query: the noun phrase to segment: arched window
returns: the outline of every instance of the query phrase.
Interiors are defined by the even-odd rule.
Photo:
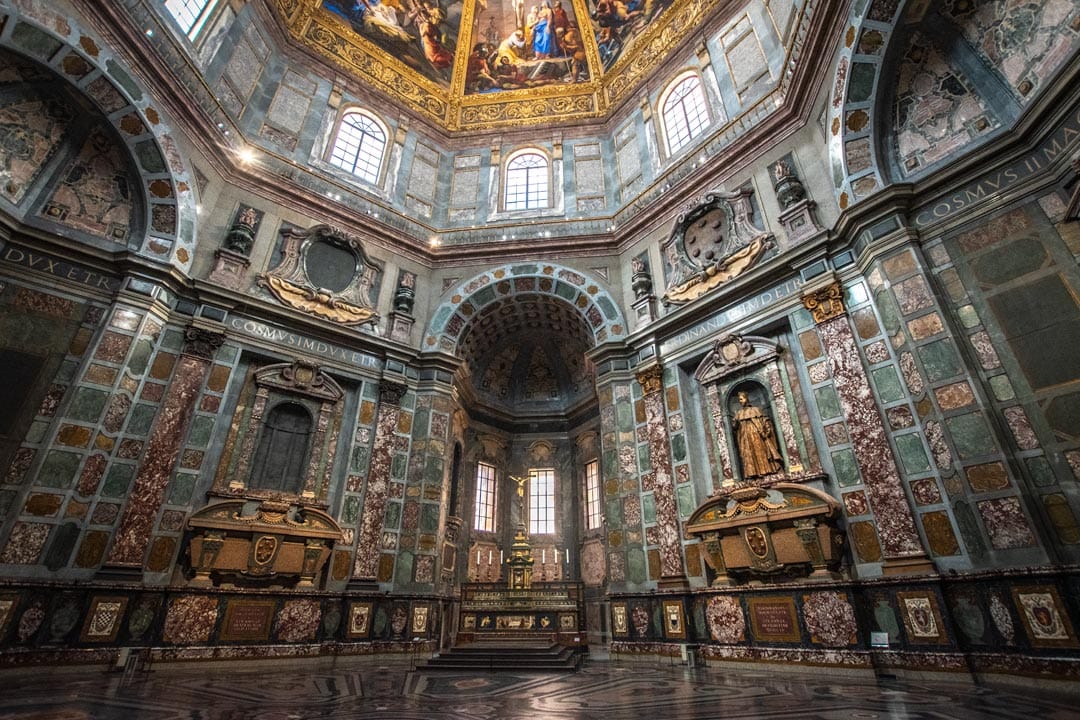
[[[688,73],[675,79],[662,94],[660,103],[665,137],[669,156],[676,153],[704,131],[711,121],[700,77],[694,73]]]
[[[272,408],[262,427],[249,487],[299,495],[303,487],[309,455],[309,440],[312,430],[312,416],[304,406],[294,402],[282,402]]]
[[[387,131],[373,116],[363,112],[354,110],[348,112],[342,117],[329,159],[330,163],[374,184],[378,184],[387,143]]]
[[[550,166],[547,156],[536,150],[526,150],[510,156],[506,166],[504,201],[504,210],[509,211],[536,209],[545,209],[550,207]]]
[[[194,39],[205,24],[218,0],[165,0],[165,6],[184,32],[189,38]]]

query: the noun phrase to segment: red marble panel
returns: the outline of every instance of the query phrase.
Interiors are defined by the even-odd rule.
[[[138,469],[135,481],[108,560],[110,564],[133,566],[141,566],[146,552],[155,518],[162,503],[169,478],[178,458],[182,439],[185,435],[194,411],[194,405],[205,377],[209,361],[185,354],[180,361],[168,393],[155,420],[142,465]]]
[[[885,558],[899,558],[923,553],[923,549],[892,450],[867,377],[860,361],[855,338],[846,316],[839,316],[820,325],[819,330],[840,402],[849,426],[849,433],[876,523]]]

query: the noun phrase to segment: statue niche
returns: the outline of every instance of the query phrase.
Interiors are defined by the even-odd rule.
[[[710,290],[741,275],[752,267],[774,244],[772,235],[752,223],[753,208],[750,201],[752,190],[745,188],[732,193],[715,191],[706,194],[678,216],[671,235],[661,248],[666,265],[667,285],[663,300],[669,304],[682,304],[695,300]]]
[[[191,533],[189,555],[196,585],[225,580],[245,583],[314,586],[335,544],[342,536],[341,528],[326,511],[333,457],[344,407],[342,387],[315,365],[299,360],[289,363],[270,364],[251,371],[241,395],[208,504],[190,516],[187,525]]]

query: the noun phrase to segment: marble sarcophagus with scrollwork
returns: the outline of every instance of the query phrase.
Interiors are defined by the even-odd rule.
[[[702,540],[707,562],[715,573],[714,587],[729,585],[738,580],[805,577],[816,579],[832,579],[837,578],[843,556],[844,535],[836,524],[841,514],[838,502],[822,491],[803,485],[783,481],[753,485],[738,485],[723,489],[706,500],[690,517],[685,531]]]
[[[187,525],[192,534],[190,546],[190,562],[196,584],[208,584],[213,581],[263,581],[267,584],[306,587],[316,586],[335,542],[342,538],[341,528],[331,516],[322,510],[276,499],[252,500],[237,499],[214,503],[195,512],[188,520]]]

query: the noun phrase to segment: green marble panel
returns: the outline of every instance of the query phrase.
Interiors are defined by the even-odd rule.
[[[953,440],[954,445],[960,458],[964,460],[993,453],[996,448],[991,434],[986,422],[981,413],[971,413],[963,415],[946,418],[945,423]]]
[[[841,415],[841,411],[839,399],[833,386],[830,384],[815,389],[814,391],[819,413],[821,419],[826,420],[837,417]]]
[[[891,292],[883,289],[875,292],[875,301],[881,321],[889,335],[895,334],[900,328],[902,324],[900,312],[895,300]]]
[[[956,310],[961,323],[965,328],[970,329],[974,328],[980,325],[981,321],[975,308],[971,305],[965,305]]]
[[[693,512],[696,506],[693,488],[691,484],[683,484],[678,486],[676,491],[678,508],[680,516],[687,519]]]
[[[184,337],[182,332],[178,330],[169,328],[165,331],[161,343],[162,349],[179,352],[182,348],[184,343]],[[234,346],[226,345],[219,349],[218,353],[218,357],[230,363],[235,357],[237,350]]]
[[[80,534],[79,526],[72,522],[66,522],[53,531],[51,544],[43,560],[43,564],[50,570],[55,572],[66,566]]]
[[[651,467],[649,447],[647,443],[641,443],[637,448],[638,466],[641,473],[650,472]]]
[[[62,47],[62,43],[43,31],[24,22],[19,22],[11,34],[11,43],[22,50],[47,62]]]
[[[33,422],[25,438],[25,442],[35,444],[41,443],[44,439],[51,424],[49,422],[37,420]]]
[[[389,502],[386,507],[384,523],[384,527],[388,529],[397,529],[400,524],[402,508],[401,504],[397,502]]]
[[[150,430],[157,410],[156,406],[144,403],[139,403],[133,409],[126,430],[128,434],[143,436],[147,434]]]
[[[656,503],[654,495],[651,493],[647,493],[642,496],[642,516],[644,523],[651,524],[656,522]]]
[[[360,504],[360,498],[357,496],[350,496],[346,498],[343,508],[342,517],[343,523],[349,525],[355,524],[359,516]]]
[[[192,474],[178,473],[170,483],[168,493],[167,503],[171,505],[186,505],[190,502],[197,480],[197,476]]]
[[[614,449],[603,450],[602,457],[603,477],[612,477],[616,476],[618,471],[617,462],[617,454]]]
[[[623,402],[616,404],[616,423],[618,431],[627,432],[632,430],[634,426],[633,409],[630,403]]]
[[[216,352],[216,358],[220,363],[229,364],[231,365],[236,358],[239,351],[239,348],[233,345],[225,344]]]
[[[16,492],[12,490],[0,490],[0,518],[6,517],[10,510],[17,496]]]
[[[377,383],[369,382],[365,382],[362,387],[361,396],[366,399],[374,400],[378,400],[378,388]]]
[[[605,514],[606,522],[609,528],[617,528],[622,527],[623,523],[622,510],[622,504],[621,499],[617,498],[616,499],[608,500],[605,505]]]
[[[109,392],[85,387],[76,388],[68,413],[69,418],[80,421],[94,423],[98,421],[103,412],[109,397]]]
[[[1042,268],[1047,259],[1046,249],[1037,238],[1027,237],[1012,241],[1000,247],[990,250],[971,262],[971,269],[982,284],[990,287],[1001,285]]]
[[[687,453],[687,445],[685,435],[681,433],[674,435],[671,439],[671,445],[673,458],[676,463],[685,461]]]
[[[918,432],[895,436],[896,447],[905,471],[909,475],[925,472],[931,468],[921,438]]]
[[[434,533],[438,530],[440,510],[439,505],[432,503],[424,503],[421,505],[420,528],[421,532],[428,533]]]
[[[369,461],[369,449],[365,446],[357,446],[353,448],[350,465],[353,472],[358,472],[362,473],[367,470]]]
[[[1051,428],[1061,437],[1073,437],[1080,436],[1080,393],[1073,392],[1055,397],[1046,405],[1045,414],[1046,419]]]
[[[47,454],[38,474],[37,484],[43,487],[58,488],[70,488],[73,484],[82,458],[80,454],[56,450],[51,450]]]
[[[831,453],[833,468],[838,484],[842,487],[847,487],[859,484],[862,481],[855,456],[852,450],[848,449],[843,449]]]
[[[413,553],[406,551],[402,551],[397,554],[395,572],[395,581],[397,584],[406,585],[412,582],[413,569],[414,565],[414,557]]]
[[[791,320],[797,330],[801,331],[809,328],[814,327],[815,323],[809,311],[804,308],[799,308],[790,314]]]
[[[1080,376],[1080,362],[1063,362],[1063,358],[1075,358],[1080,356],[1080,307],[1071,287],[1067,286],[1060,275],[1050,275],[1025,285],[1004,291],[990,298],[988,302],[996,318],[1003,329],[1018,363],[1032,387],[1036,390],[1072,382]]]
[[[990,378],[989,383],[995,398],[999,401],[1006,401],[1015,398],[1015,391],[1012,384],[1006,375],[1002,374]]]
[[[124,464],[112,464],[109,468],[102,487],[102,495],[111,498],[125,497],[135,473],[135,466]],[[177,475],[177,479],[190,476]],[[185,504],[186,501],[173,504]],[[170,503],[172,500],[172,495],[170,495]],[[190,497],[190,490],[187,495]]]
[[[390,474],[393,479],[403,479],[405,476],[407,464],[407,455],[403,453],[396,453],[393,457],[391,467],[391,472]]]
[[[644,551],[639,548],[630,548],[627,552],[627,580],[633,583],[644,583],[647,578],[647,568]]]
[[[1033,484],[1038,487],[1048,487],[1057,484],[1057,479],[1051,466],[1044,456],[1029,457],[1025,461],[1032,479]]]
[[[136,341],[128,363],[128,370],[135,376],[141,376],[145,372],[153,347],[151,341],[145,338],[141,338]]]
[[[56,376],[56,382],[61,383],[71,383],[76,376],[78,371],[78,363],[72,360],[66,360],[61,363]]]
[[[207,446],[212,436],[215,418],[207,416],[199,416],[193,419],[192,426],[189,438],[189,444],[196,447],[203,448]]]
[[[906,398],[906,392],[893,365],[883,367],[871,371],[871,373],[878,396],[881,401],[885,403],[892,403]]]
[[[877,64],[862,62],[853,62],[849,73],[848,96],[848,102],[860,102],[871,99],[874,83],[877,73]]]
[[[934,383],[961,373],[962,367],[952,341],[948,339],[943,339],[921,346],[917,349],[929,382]]]

